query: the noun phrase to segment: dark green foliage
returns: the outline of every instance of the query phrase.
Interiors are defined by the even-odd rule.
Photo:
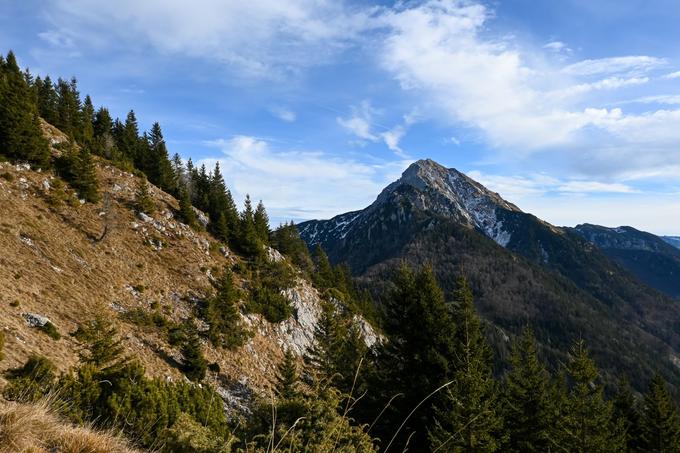
[[[61,334],[59,332],[57,328],[53,323],[49,322],[48,322],[43,325],[39,327],[38,328],[38,329],[46,334],[51,338],[54,340],[58,340],[61,338]]]
[[[184,413],[180,413],[174,424],[166,432],[164,438],[165,443],[163,451],[178,453],[229,453],[231,450],[231,445],[235,439],[218,435],[208,428],[199,423],[192,417]]]
[[[612,401],[615,420],[621,423],[624,431],[625,447],[625,451],[640,451],[642,436],[641,416],[639,404],[630,385],[626,379],[622,379],[619,383]]]
[[[27,161],[42,167],[47,167],[50,162],[50,154],[47,142],[42,135],[37,108],[31,90],[17,64],[14,54],[9,52],[6,59],[0,59],[0,154],[16,160]]]
[[[77,88],[77,81],[73,77],[70,82],[64,80],[59,78],[56,85],[56,89],[58,94],[57,107],[57,113],[54,126],[55,126],[67,135],[72,136],[77,140],[82,140],[81,132],[82,130],[81,121],[81,107],[80,94]]]
[[[135,196],[135,205],[137,210],[146,214],[151,214],[155,211],[156,207],[155,203],[151,197],[149,191],[149,186],[147,181],[144,177],[139,179],[138,185]]]
[[[276,392],[278,397],[283,400],[291,400],[299,396],[299,376],[297,368],[297,361],[296,357],[291,350],[287,350],[284,355],[284,358],[278,368],[276,387]]]
[[[211,224],[211,230],[224,242],[232,243],[236,240],[239,227],[239,220],[238,213],[231,194],[227,188],[220,170],[219,162],[217,162],[211,175],[207,177],[208,181],[205,181],[206,176],[202,173],[193,177],[196,182],[195,186],[198,192],[207,190],[207,194],[197,194],[197,199],[202,200],[207,200],[207,204],[204,208],[208,214]]]
[[[550,375],[545,366],[538,357],[538,350],[535,339],[531,330],[527,328],[513,344],[511,358],[511,369],[505,378],[502,395],[501,406],[504,419],[504,429],[506,440],[503,449],[510,452],[544,452],[554,448],[551,430],[554,428],[556,407],[550,381]]]
[[[122,356],[124,349],[118,337],[116,328],[111,322],[102,317],[97,317],[89,322],[79,326],[72,336],[82,344],[83,348],[79,355],[81,362],[94,365],[97,369],[101,369],[118,366],[125,362]]]
[[[72,140],[67,148],[57,162],[57,168],[61,176],[77,191],[79,196],[89,202],[96,202],[100,200],[99,188],[99,184],[94,163],[91,154],[87,148],[83,147],[78,148]]]
[[[56,368],[50,360],[42,356],[31,356],[28,360],[21,368],[11,369],[4,373],[9,382],[3,390],[3,396],[8,400],[31,401],[36,401],[49,392],[53,387],[55,376]]]
[[[249,336],[249,332],[242,326],[240,316],[237,305],[239,297],[239,293],[234,284],[232,274],[229,269],[225,269],[221,277],[217,283],[216,294],[207,300],[204,310],[204,316],[209,325],[208,335],[211,341],[214,345],[228,348],[236,348],[243,345]]]
[[[677,407],[670,394],[663,379],[657,375],[653,379],[644,398],[641,423],[642,432],[641,445],[641,450],[646,452],[667,453],[680,451],[680,418]]]
[[[254,221],[254,213],[249,195],[247,195],[244,204],[244,208],[240,215],[239,236],[238,241],[236,245],[239,250],[248,257],[253,258],[257,258],[262,255],[264,250],[262,242],[258,235]]]
[[[143,148],[146,152],[144,156],[140,157],[141,167],[148,177],[151,182],[163,190],[169,193],[176,193],[176,178],[170,161],[168,152],[159,122],[155,122],[152,126],[152,128],[148,135],[146,147]]]
[[[38,96],[37,106],[39,115],[49,123],[55,125],[57,122],[57,110],[58,96],[53,83],[50,77],[46,76],[44,80],[36,79],[36,89]]]
[[[266,212],[264,205],[261,200],[260,200],[253,215],[253,221],[256,233],[260,241],[264,244],[269,244],[269,237],[270,233],[269,228],[269,218]]]
[[[250,312],[260,313],[269,321],[274,323],[283,321],[288,318],[293,314],[293,310],[287,297],[282,294],[283,290],[287,289],[293,285],[293,272],[289,265],[284,262],[270,262],[258,261],[250,283],[250,296],[245,308]]]
[[[183,371],[189,379],[196,382],[200,381],[205,377],[207,368],[207,362],[202,352],[202,347],[198,332],[192,321],[188,320],[185,324],[184,328],[185,332],[185,340],[182,345],[181,352],[184,358]]]
[[[185,188],[180,189],[179,208],[178,216],[181,221],[186,224],[193,228],[197,228],[198,226],[196,215],[192,207],[190,198],[189,194]]]
[[[571,451],[583,453],[592,452],[614,452],[623,451],[625,440],[622,423],[614,418],[612,402],[605,400],[603,388],[599,382],[599,372],[595,364],[589,356],[584,342],[580,339],[572,347],[566,369],[566,382],[568,386],[557,425],[556,437],[559,444],[569,446]]]
[[[374,389],[378,394],[379,400],[372,404],[376,408],[381,408],[394,399],[374,428],[381,439],[389,439],[394,436],[399,426],[409,413],[423,402],[420,408],[405,423],[393,445],[401,450],[410,436],[410,445],[415,449],[427,449],[427,430],[433,423],[432,400],[425,397],[451,379],[454,372],[456,345],[454,340],[457,328],[430,267],[416,273],[403,265],[392,279],[393,289],[383,301],[385,323],[384,327],[388,340],[378,351],[378,372]]]
[[[283,224],[273,231],[271,235],[271,246],[289,259],[295,265],[304,271],[311,272],[313,264],[311,258],[308,247],[302,239],[296,226],[292,222]]]
[[[451,384],[445,389],[444,398],[437,398],[434,425],[430,432],[431,448],[455,452],[493,452],[500,448],[502,420],[498,412],[496,384],[492,375],[492,354],[484,336],[480,322],[474,307],[472,292],[466,280],[460,278],[453,302],[453,314],[457,327],[454,336],[454,359],[450,364],[454,369],[451,378]]]

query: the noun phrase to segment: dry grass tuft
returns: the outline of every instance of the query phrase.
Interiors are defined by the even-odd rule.
[[[122,438],[110,432],[100,432],[87,428],[72,426],[58,417],[49,407],[46,402],[31,404],[19,404],[11,402],[0,405],[0,453],[35,453],[44,452],[67,453],[135,453]]]

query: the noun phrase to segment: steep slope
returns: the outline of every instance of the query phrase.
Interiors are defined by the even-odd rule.
[[[680,299],[680,250],[655,235],[637,230],[631,227],[610,228],[594,225],[584,224],[577,226],[571,230],[597,246],[609,257],[618,263],[648,285],[659,290],[676,299]]]
[[[139,178],[102,161],[98,165],[98,176],[104,197],[100,204],[82,203],[75,199],[55,207],[50,201],[55,192],[55,176],[23,164],[0,163],[0,306],[0,326],[5,334],[4,358],[0,363],[0,372],[22,365],[31,354],[48,356],[62,371],[77,363],[79,346],[69,335],[81,323],[100,315],[117,320],[127,353],[143,362],[149,374],[171,380],[186,379],[177,367],[182,355],[156,328],[131,323],[127,316],[138,310],[148,313],[158,312],[178,323],[195,312],[197,302],[214,292],[211,283],[224,267],[237,265],[241,259],[204,232],[196,232],[173,217],[178,201],[152,185],[149,191],[158,208],[152,216],[135,213],[133,206]],[[263,389],[270,385],[285,347],[301,355],[310,347],[321,308],[321,296],[311,284],[298,276],[296,285],[285,291],[296,315],[279,324],[271,324],[256,314],[241,314],[243,321],[255,334],[244,346],[234,351],[214,348],[204,340],[203,349],[208,361],[219,364],[220,372],[208,376],[228,400],[230,390],[246,393]],[[62,336],[55,341],[34,326],[44,318],[48,318]],[[270,250],[271,259],[284,259],[276,251]],[[372,335],[370,327],[359,319],[366,333]],[[236,276],[243,285],[247,276]]]
[[[390,268],[404,260],[414,264],[432,264],[446,290],[452,290],[455,276],[463,272],[471,281],[476,294],[478,308],[484,317],[499,328],[497,348],[503,358],[506,333],[516,333],[526,324],[533,326],[541,342],[551,353],[552,360],[558,361],[574,337],[584,336],[611,378],[624,371],[639,385],[658,368],[676,385],[680,384],[677,353],[680,349],[680,336],[677,332],[680,309],[677,304],[642,284],[588,242],[570,231],[555,227],[520,210],[454,169],[447,169],[429,160],[416,162],[405,171],[402,178],[388,186],[368,208],[324,221],[311,221],[298,225],[302,236],[311,246],[319,242],[333,262],[347,262],[362,280],[375,283],[385,282]]]

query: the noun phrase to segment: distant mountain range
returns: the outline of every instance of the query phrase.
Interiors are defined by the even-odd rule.
[[[680,249],[680,237],[676,236],[662,236],[661,239],[662,239],[669,244],[675,247]]]
[[[334,263],[347,262],[360,280],[378,287],[387,282],[392,269],[401,262],[432,265],[446,291],[452,291],[456,275],[464,274],[470,281],[476,296],[478,310],[492,326],[489,332],[502,363],[507,347],[507,338],[528,325],[532,326],[552,362],[558,364],[572,339],[585,337],[610,381],[625,372],[639,385],[658,370],[680,390],[680,303],[669,297],[680,295],[680,288],[671,277],[680,267],[680,253],[658,237],[626,228],[615,230],[587,225],[571,228],[556,227],[520,209],[459,171],[446,168],[431,160],[419,160],[404,171],[402,177],[385,188],[371,205],[362,210],[339,215],[329,220],[309,221],[298,225],[302,237],[310,246],[320,244]],[[663,272],[654,273],[655,266],[663,267]]]

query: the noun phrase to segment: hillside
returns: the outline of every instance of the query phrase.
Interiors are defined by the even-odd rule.
[[[69,336],[82,322],[100,314],[118,321],[128,354],[141,358],[150,374],[173,380],[184,379],[176,364],[181,358],[156,329],[138,326],[125,320],[125,314],[137,308],[150,312],[158,310],[169,318],[178,321],[192,315],[196,302],[213,293],[211,282],[224,266],[231,266],[240,261],[239,257],[206,233],[197,232],[172,217],[178,205],[174,198],[152,186],[150,190],[158,209],[152,216],[138,215],[132,207],[138,178],[109,164],[98,165],[98,176],[105,196],[102,202],[51,207],[49,201],[54,174],[33,170],[26,164],[0,163],[0,246],[3,252],[0,262],[1,305],[0,322],[6,334],[5,359],[0,362],[0,370],[17,367],[33,354],[45,355],[64,371],[77,362],[78,343]],[[299,278],[296,286],[286,292],[298,315],[279,324],[272,324],[255,314],[243,315],[244,321],[256,334],[245,346],[234,351],[218,350],[205,343],[205,354],[209,361],[220,364],[220,374],[211,376],[223,386],[244,384],[257,390],[269,386],[283,349],[291,348],[301,355],[310,345],[321,302],[318,292],[306,281]],[[28,312],[47,317],[63,336],[56,341],[27,323]],[[105,227],[108,233],[100,239]]]
[[[401,178],[384,189],[375,202],[364,210],[341,215],[329,220],[304,222],[299,225],[302,237],[311,245],[319,244],[326,250],[332,262],[347,262],[359,277],[369,286],[385,282],[391,270],[403,260],[417,265],[431,264],[449,296],[455,288],[455,275],[464,274],[471,282],[479,311],[495,328],[488,332],[496,345],[497,357],[502,361],[507,347],[505,338],[518,333],[525,324],[532,327],[555,365],[563,360],[563,353],[574,338],[582,337],[588,342],[611,383],[624,373],[639,387],[659,369],[675,386],[680,385],[679,353],[680,345],[676,322],[680,317],[680,306],[638,281],[597,249],[575,234],[547,223],[521,210],[454,169],[447,169],[429,160],[415,162]]]
[[[629,271],[646,284],[676,299],[680,299],[680,251],[669,242],[652,234],[640,231],[630,227],[609,228],[595,225],[583,224],[570,230],[597,246],[610,258]]]

